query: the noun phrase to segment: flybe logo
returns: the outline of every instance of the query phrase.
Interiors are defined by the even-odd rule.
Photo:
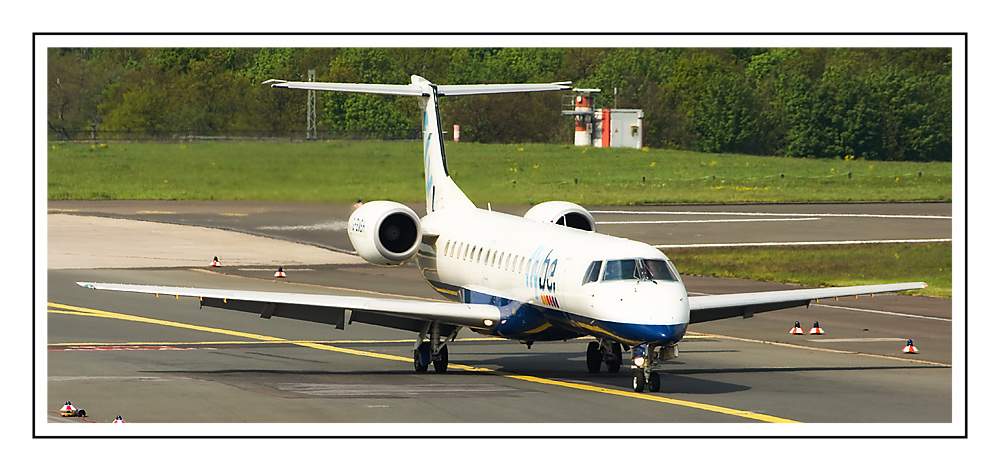
[[[530,259],[529,269],[525,280],[526,286],[533,289],[535,294],[535,298],[541,301],[544,305],[558,308],[559,305],[555,295],[556,289],[556,270],[558,263],[558,259],[553,256],[554,249],[548,249],[544,246],[539,246]]]

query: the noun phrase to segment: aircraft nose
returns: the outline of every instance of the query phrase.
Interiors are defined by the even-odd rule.
[[[615,329],[622,339],[632,343],[670,344],[681,340],[685,332],[690,319],[688,298],[682,283],[655,282],[644,281],[639,283],[625,283],[615,286],[604,292],[603,301],[599,307],[600,311],[613,313],[617,320]]]

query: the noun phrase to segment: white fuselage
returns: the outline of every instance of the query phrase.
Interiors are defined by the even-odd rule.
[[[423,277],[442,295],[460,302],[497,305],[503,313],[500,324],[480,333],[524,340],[555,340],[590,335],[614,339],[626,344],[671,344],[680,340],[689,321],[689,307],[686,291],[674,268],[659,250],[639,242],[475,208],[432,212],[423,218],[421,224],[426,234],[438,234],[437,238],[425,239],[416,257]],[[621,260],[663,260],[671,271],[670,280],[652,281],[646,277],[607,279],[602,272],[597,281],[584,279],[592,263]]]

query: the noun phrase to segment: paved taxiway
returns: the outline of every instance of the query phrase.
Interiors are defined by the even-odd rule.
[[[466,332],[450,350],[452,366],[447,374],[414,374],[410,363],[412,339],[408,332],[354,325],[345,330],[282,319],[262,320],[251,314],[198,308],[196,300],[89,291],[75,286],[77,280],[355,294],[359,291],[432,298],[434,294],[413,268],[387,269],[338,261],[317,262],[308,254],[283,265],[290,278],[278,281],[270,277],[283,255],[267,248],[259,264],[246,262],[208,269],[212,255],[227,261],[225,253],[185,254],[199,263],[164,266],[158,257],[143,263],[152,268],[122,269],[91,262],[49,270],[47,330],[47,409],[54,412],[68,399],[87,410],[91,420],[108,423],[118,414],[133,422],[467,422],[584,422],[687,423],[789,421],[835,423],[947,423],[952,421],[952,344],[951,299],[898,296],[825,301],[821,305],[696,325],[681,347],[681,357],[665,366],[663,393],[632,394],[628,369],[616,375],[585,373],[585,340],[534,345],[530,350],[515,342],[488,339]],[[756,225],[790,224],[802,230],[778,230],[787,242],[836,233],[822,224],[839,227],[851,218],[850,239],[950,238],[950,205],[811,205],[666,207],[653,209],[673,214],[597,214],[598,221],[722,218],[807,219],[794,221],[600,225],[599,229],[653,243],[741,242],[756,236]],[[349,248],[341,225],[351,210],[347,206],[229,202],[56,202],[50,202],[50,214],[93,215],[166,222],[174,230],[215,227],[339,248]],[[689,277],[684,280],[692,293],[715,293],[788,288],[777,284]],[[904,218],[772,216],[776,213],[936,215],[932,218]],[[796,319],[807,329],[817,319],[828,333],[821,337],[793,337],[786,333]],[[127,230],[137,223],[121,219],[120,239],[149,237],[149,229]],[[561,434],[607,435],[611,432],[599,428],[560,430]],[[921,354],[907,357],[899,351],[907,338],[913,338]],[[168,247],[171,230],[164,229],[147,246]],[[352,430],[331,425],[321,434],[352,434]],[[542,434],[544,429],[516,429],[515,435]],[[76,252],[95,253],[81,237]],[[50,421],[76,421],[49,413]],[[685,434],[666,426],[661,434]],[[739,224],[739,232],[717,228]],[[78,223],[92,218],[65,216]],[[689,214],[715,211],[741,214]],[[50,224],[50,255],[55,246]]]

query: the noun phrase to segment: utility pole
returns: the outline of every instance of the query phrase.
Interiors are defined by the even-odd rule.
[[[317,139],[316,122],[316,94],[314,90],[309,90],[307,96],[307,119],[306,140],[313,140]],[[308,72],[308,82],[314,82],[316,78],[315,69],[310,69]]]

